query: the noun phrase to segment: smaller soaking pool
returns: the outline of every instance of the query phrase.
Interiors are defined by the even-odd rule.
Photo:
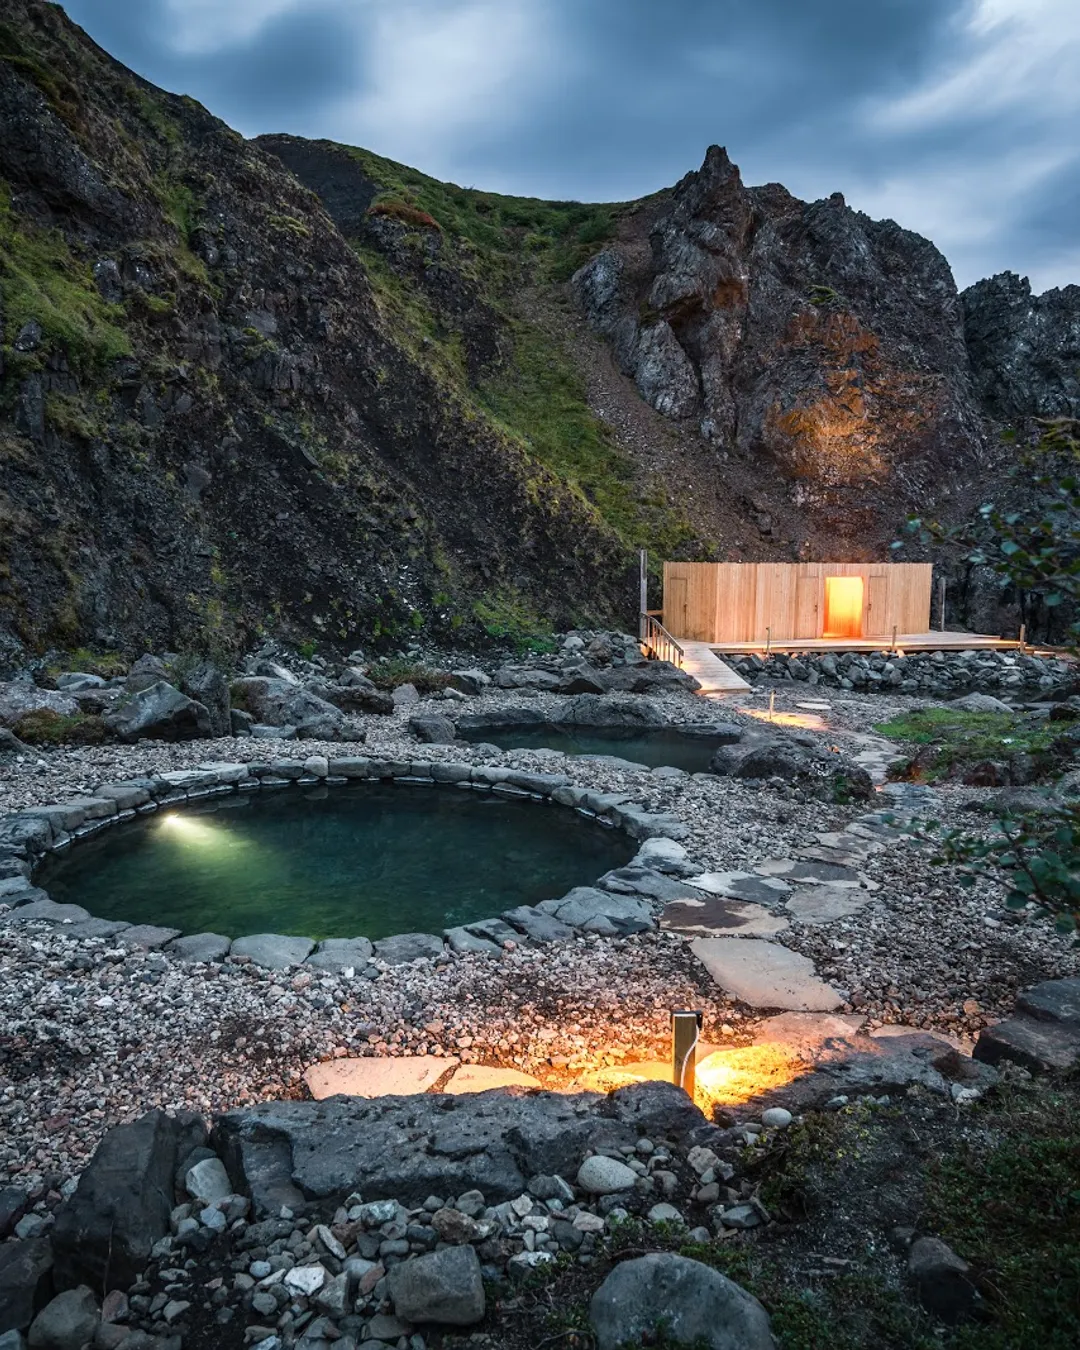
[[[674,727],[634,728],[535,723],[477,729],[458,729],[463,740],[492,744],[501,749],[553,749],[572,756],[591,755],[614,756],[651,767],[670,766],[690,772],[706,772],[722,738],[708,734],[705,728],[701,734]]]
[[[196,810],[168,811],[112,828],[44,864],[40,882],[56,901],[79,904],[100,918],[173,927],[187,933],[213,931],[231,938],[264,931],[320,938],[362,936],[375,939],[410,931],[432,932],[494,916],[507,909],[558,897],[627,862],[637,847],[627,835],[550,804],[455,788],[360,783],[349,786],[263,792],[225,798]]]

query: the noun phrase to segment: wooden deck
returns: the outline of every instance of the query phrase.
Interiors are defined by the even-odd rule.
[[[948,631],[897,634],[895,644],[898,652],[905,653],[920,651],[994,650],[1007,651],[1019,649],[1019,641],[987,635]],[[892,635],[887,637],[792,639],[778,640],[769,644],[769,651],[785,653],[841,651],[870,652],[892,650]],[[763,654],[766,649],[766,641],[751,641],[734,643],[690,644],[680,637],[680,646],[708,646],[715,652],[728,655]],[[1035,647],[1025,647],[1028,653],[1037,655]]]
[[[704,696],[714,696],[740,693],[750,688],[749,683],[718,658],[711,644],[681,639],[679,643],[683,653],[681,668],[696,679],[701,687],[697,692]]]

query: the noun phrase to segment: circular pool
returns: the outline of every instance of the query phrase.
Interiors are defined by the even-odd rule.
[[[189,933],[212,931],[231,937],[266,931],[322,938],[363,936],[374,940],[402,932],[433,932],[497,915],[503,910],[559,897],[574,886],[592,884],[604,871],[625,865],[637,847],[626,834],[549,803],[469,790],[360,782],[352,785],[234,795],[197,808],[172,809],[113,828],[42,864],[39,882],[56,901],[79,904],[99,918],[167,926]]]

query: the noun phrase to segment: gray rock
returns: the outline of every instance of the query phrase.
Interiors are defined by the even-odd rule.
[[[79,711],[78,702],[68,694],[42,689],[31,683],[18,681],[8,683],[0,682],[0,724],[11,728],[24,716],[30,713],[45,711],[54,712],[62,716],[70,716]]]
[[[19,905],[8,914],[0,918],[0,927],[42,920],[53,923],[60,924],[71,922],[88,921],[90,917],[89,912],[77,905],[57,903],[48,898],[43,899],[30,899],[28,903]],[[37,888],[31,888],[26,894],[33,895]]]
[[[502,913],[501,918],[534,942],[543,943],[569,940],[575,936],[573,928],[538,909],[526,906],[520,906]]]
[[[501,945],[491,939],[473,933],[464,927],[456,927],[444,930],[443,935],[451,949],[455,952],[464,954],[471,953],[489,955],[499,955],[502,950]]]
[[[19,1187],[10,1186],[0,1189],[0,1241],[8,1237],[16,1224],[25,1212],[28,1202],[28,1196],[26,1191]]]
[[[202,933],[177,938],[169,942],[165,948],[170,954],[182,960],[199,963],[220,962],[229,952],[232,944],[230,938],[211,933]]]
[[[619,1350],[630,1342],[640,1343],[661,1328],[675,1344],[706,1347],[710,1350],[776,1350],[768,1316],[761,1304],[740,1286],[704,1264],[670,1253],[654,1253],[620,1263],[607,1277],[590,1301],[589,1320],[596,1336],[597,1350]]]
[[[448,718],[434,714],[425,714],[412,717],[409,722],[409,730],[420,742],[434,744],[449,744],[456,739],[456,729],[454,723]]]
[[[576,1178],[578,1187],[590,1194],[597,1195],[613,1194],[633,1189],[638,1175],[625,1164],[615,1159],[600,1154],[596,1154],[584,1160],[579,1169]]]
[[[118,936],[124,944],[146,950],[157,950],[165,947],[180,937],[180,930],[145,924],[127,926]]]
[[[72,693],[104,688],[107,682],[100,676],[79,672],[61,672],[55,676],[55,683],[58,690]]]
[[[920,1302],[934,1315],[951,1324],[962,1320],[973,1312],[979,1300],[979,1295],[969,1276],[970,1268],[946,1243],[936,1237],[920,1237],[912,1245],[909,1253],[908,1270]]]
[[[580,886],[561,899],[542,902],[537,908],[552,915],[562,923],[588,931],[610,935],[645,931],[655,926],[651,908],[647,902],[638,898]]]
[[[96,1300],[91,1290],[83,1285],[60,1293],[48,1303],[36,1317],[30,1328],[28,1340],[30,1350],[83,1350],[83,1346],[93,1339],[101,1320]]]
[[[972,692],[960,698],[952,700],[950,706],[974,713],[1009,713],[1013,711],[1009,705],[1002,700],[989,695],[977,692]]]
[[[196,1162],[187,1172],[185,1178],[185,1189],[192,1199],[206,1205],[225,1198],[233,1193],[232,1187],[224,1165],[218,1157],[210,1157]]]
[[[215,1138],[235,1186],[251,1194],[257,1217],[275,1214],[288,1194],[299,1204],[305,1196],[330,1212],[354,1190],[371,1200],[391,1197],[407,1205],[421,1205],[431,1195],[446,1196],[477,1188],[492,1205],[521,1196],[530,1176],[573,1176],[592,1141],[632,1145],[643,1135],[677,1141],[706,1125],[704,1116],[679,1089],[668,1083],[644,1083],[605,1095],[540,1092],[524,1095],[498,1090],[478,1094],[373,1098],[335,1097],[319,1102],[271,1101],[222,1116]]]
[[[168,672],[164,662],[160,658],[148,653],[137,659],[131,666],[124,683],[125,690],[130,693],[135,693],[149,688],[153,685],[168,678]]]
[[[981,1030],[973,1052],[974,1058],[988,1065],[995,1065],[1003,1061],[1014,1062],[1035,1073],[1066,1072],[1080,1064],[1080,1027],[1019,1015]]]
[[[230,697],[228,681],[218,667],[208,661],[201,661],[181,676],[178,683],[181,692],[206,708],[209,716],[210,734],[215,737],[229,736],[232,731],[230,712]]]
[[[0,1334],[0,1350],[27,1350],[27,1344],[25,1338],[19,1330],[13,1329]]]
[[[292,728],[298,738],[357,741],[363,739],[363,733],[349,722],[345,714],[333,704],[311,692],[285,680],[255,676],[233,681],[230,692],[234,703],[256,719],[252,727],[252,736],[266,736],[258,727]]]
[[[1080,1028],[1080,977],[1046,981],[1021,993],[1017,1001],[1017,1009],[1038,1020],[1057,1023],[1066,1026]]]
[[[376,958],[392,965],[404,964],[422,958],[430,959],[442,955],[444,950],[443,938],[425,933],[406,933],[379,940],[374,943],[374,954]]]
[[[373,682],[358,669],[350,667],[346,669],[336,683],[326,683],[319,681],[308,682],[307,689],[312,693],[348,713],[368,713],[387,715],[394,711],[394,703],[390,694],[378,689]]]
[[[231,956],[248,956],[253,963],[267,969],[282,970],[302,964],[314,949],[315,943],[311,940],[303,937],[273,934],[260,934],[237,939],[232,943]]]
[[[340,973],[348,968],[361,969],[369,962],[373,954],[373,945],[368,939],[361,937],[349,939],[327,939],[320,942],[314,953],[307,957],[305,965],[333,973]]]
[[[455,671],[451,673],[451,686],[459,691],[468,695],[480,695],[491,683],[490,677],[480,670],[476,669]]]
[[[205,1142],[205,1125],[189,1112],[172,1117],[153,1110],[132,1123],[114,1127],[106,1133],[80,1178],[74,1195],[58,1208],[52,1239],[59,1287],[71,1287],[84,1283],[93,1288],[126,1288],[143,1272],[154,1245],[169,1232],[173,1195],[173,1179],[178,1160]]]
[[[394,1266],[388,1273],[388,1290],[397,1315],[413,1323],[438,1323],[455,1326],[470,1326],[482,1320],[486,1312],[485,1296],[479,1259],[473,1247],[467,1245],[449,1247]]]
[[[46,1303],[52,1292],[53,1256],[49,1240],[45,1238],[36,1238],[24,1241],[11,1241],[0,1244],[0,1333],[24,1329],[29,1326],[36,1312]]]
[[[190,698],[163,680],[133,694],[106,714],[105,725],[120,740],[128,743],[143,739],[177,741],[208,738],[212,733],[210,713],[206,706]]]
[[[412,683],[404,683],[399,685],[393,690],[392,699],[395,708],[406,708],[414,705],[420,701],[420,694]]]

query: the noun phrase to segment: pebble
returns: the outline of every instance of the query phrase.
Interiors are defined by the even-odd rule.
[[[785,1108],[779,1107],[765,1109],[761,1117],[761,1124],[767,1128],[776,1129],[783,1129],[791,1125],[793,1118],[792,1113]]]
[[[637,1174],[625,1164],[613,1159],[597,1154],[586,1159],[582,1164],[577,1175],[577,1183],[580,1188],[590,1194],[601,1195],[613,1194],[633,1188],[637,1179]]]

